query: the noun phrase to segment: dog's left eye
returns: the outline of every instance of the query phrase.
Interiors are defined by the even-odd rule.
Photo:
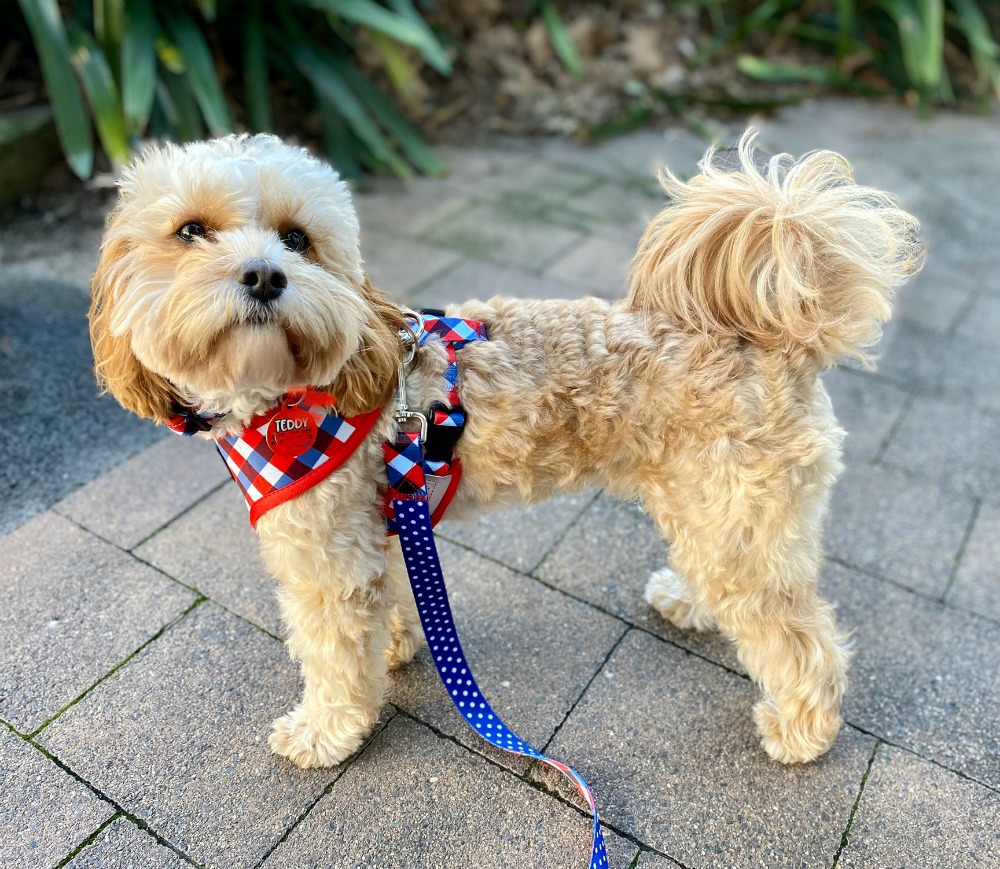
[[[309,240],[306,234],[302,231],[298,229],[291,229],[281,240],[286,248],[294,252],[304,252],[309,246]]]
[[[203,224],[196,222],[190,222],[185,224],[177,230],[176,234],[183,242],[190,243],[197,237],[202,237],[206,236],[206,229]]]

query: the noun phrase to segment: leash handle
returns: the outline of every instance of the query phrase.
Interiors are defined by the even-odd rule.
[[[476,682],[461,646],[448,598],[441,566],[434,538],[424,479],[422,450],[419,437],[412,433],[401,432],[393,444],[385,444],[384,448],[397,530],[416,605],[430,651],[440,678],[452,701],[467,723],[484,739],[496,747],[513,754],[534,758],[560,771],[573,782],[591,810],[593,821],[590,869],[608,869],[607,852],[592,791],[582,776],[566,764],[542,754],[516,735],[490,706]]]

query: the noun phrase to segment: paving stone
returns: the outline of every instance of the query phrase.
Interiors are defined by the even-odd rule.
[[[354,193],[353,200],[360,221],[363,249],[369,254],[367,238],[370,232],[377,229],[391,232],[395,238],[405,237],[416,238],[436,223],[467,206],[471,198],[467,189],[448,180],[420,178],[407,184],[394,179],[372,179],[368,185],[372,190]]]
[[[665,857],[648,852],[644,852],[640,857],[637,865],[637,869],[671,869],[672,868],[681,865]]]
[[[676,172],[689,173],[695,171],[696,165],[710,145],[706,140],[681,127],[673,127],[660,130],[644,130],[625,136],[613,138],[590,148],[570,147],[561,139],[545,144],[543,153],[555,160],[585,167],[599,173],[625,180],[654,178],[660,169],[667,167]]]
[[[997,675],[1000,670],[1000,625],[928,599],[829,562],[824,569],[824,580],[831,599],[838,604],[839,623],[853,631],[853,654],[843,715],[849,723],[996,788],[1000,785],[1000,706]]]
[[[854,463],[873,461],[877,456],[892,428],[901,414],[909,393],[894,384],[879,379],[864,372],[838,367],[824,375],[823,382],[830,396],[838,423],[848,432],[843,447],[846,465],[850,466]]]
[[[266,570],[259,554],[259,541],[249,522],[244,500],[236,485],[226,485],[160,531],[135,550],[136,555],[230,610],[278,636],[284,636],[284,628],[276,596],[277,582]]]
[[[903,289],[895,306],[895,315],[930,331],[940,334],[948,333],[971,303],[975,290],[954,285],[949,276],[943,279],[939,278],[930,271],[925,270]]]
[[[607,822],[690,867],[830,866],[875,742],[872,738],[846,727],[829,753],[816,763],[788,767],[771,761],[757,743],[750,712],[758,693],[749,682],[636,630],[627,635],[556,736],[551,751],[584,758],[575,766],[592,785]],[[542,773],[548,785],[555,783],[547,771]]]
[[[413,289],[433,276],[454,266],[461,259],[456,253],[403,238],[394,233],[377,230],[364,230],[362,234],[362,249],[364,253],[367,273],[374,286],[396,299],[406,298]]]
[[[970,405],[958,399],[917,396],[906,413],[883,458],[885,463],[913,471],[962,494],[985,498],[993,503],[1000,497],[1000,451],[995,447],[1000,440],[1000,412]]]
[[[975,299],[968,311],[957,326],[956,335],[963,339],[967,339],[986,344],[991,344],[995,347],[1000,346],[1000,298],[985,295]]]
[[[624,185],[617,183],[605,184],[583,195],[574,197],[568,205],[574,220],[589,227],[595,235],[612,238],[630,247],[634,252],[647,225],[656,216],[666,203],[665,196],[658,182],[651,176],[649,180],[641,184]]]
[[[534,572],[541,580],[676,644],[717,661],[735,670],[742,670],[731,643],[715,631],[703,633],[679,630],[660,617],[643,599],[645,585],[651,574],[666,565],[667,546],[651,521],[636,504],[622,502],[603,494],[591,504],[574,525]]]
[[[546,268],[545,275],[570,284],[588,287],[609,298],[622,298],[627,292],[626,284],[632,258],[635,252],[635,245],[628,245],[612,239],[593,237],[570,250]]]
[[[162,440],[60,501],[53,509],[122,548],[130,549],[209,492],[229,476],[213,442],[193,438],[171,437]]]
[[[460,638],[475,677],[489,703],[513,731],[540,751],[626,629],[620,622],[466,550],[442,541],[438,547]],[[527,765],[519,758],[491,747],[466,725],[444,690],[425,646],[411,664],[394,673],[390,702],[507,767],[521,770]]]
[[[484,176],[467,178],[463,181],[480,198],[501,197],[511,194],[517,195],[523,193],[551,202],[569,201],[604,183],[606,177],[585,167],[528,158],[514,167]]]
[[[0,717],[24,733],[34,731],[196,601],[193,593],[59,516],[47,512],[0,540],[0,574],[5,604],[0,609]]]
[[[428,241],[461,251],[470,257],[486,259],[508,266],[535,269],[542,267],[581,239],[580,234],[572,230],[534,220],[527,214],[516,215],[491,202],[475,205],[436,225],[423,237]]]
[[[472,299],[486,299],[497,296],[531,299],[578,299],[588,294],[588,290],[583,287],[541,277],[518,269],[506,268],[479,260],[466,260],[456,268],[431,281],[413,295],[414,305],[439,308]]]
[[[880,372],[886,376],[931,392],[942,392],[966,399],[978,405],[1000,410],[1000,380],[994,374],[1000,367],[1000,349],[997,345],[973,340],[965,336],[943,337],[904,323],[890,337],[885,357],[880,363]]]
[[[14,869],[48,869],[57,865],[75,846],[115,812],[114,808],[58,767],[35,748],[4,727],[0,726],[0,811],[0,865]]]
[[[445,521],[437,528],[441,535],[522,572],[529,572],[537,566],[548,551],[597,494],[593,489],[582,492],[553,498],[536,505],[486,513],[472,521]]]
[[[118,818],[106,827],[91,844],[82,849],[67,865],[67,869],[189,869],[190,863],[124,818]]]
[[[448,866],[457,869],[484,869],[515,866],[578,867],[587,865],[590,852],[590,819],[414,721],[396,717],[265,862],[264,869],[291,869],[324,866],[359,867]],[[638,849],[632,843],[605,829],[610,865],[616,869],[629,866]]]
[[[947,601],[981,615],[1000,621],[1000,530],[1000,506],[987,505],[981,508],[958,568],[954,583],[947,596]]]
[[[932,596],[943,594],[948,584],[955,561],[973,513],[975,502],[893,469],[860,466],[848,468],[834,487],[824,537],[827,554],[894,580],[908,587]]]
[[[967,869],[1000,865],[1000,797],[997,793],[898,749],[882,745],[878,751],[849,835],[849,843],[841,855],[838,865],[847,869],[909,869],[916,866],[932,866]]]
[[[216,867],[244,867],[256,864],[337,775],[337,770],[300,770],[270,753],[266,741],[270,722],[297,702],[299,691],[297,671],[282,644],[211,603],[204,603],[47,728],[40,739],[47,749],[104,793],[195,860]]]
[[[47,509],[63,497],[163,436],[163,431],[125,411],[110,397],[99,398],[93,372],[93,356],[86,324],[89,294],[86,281],[55,279],[3,265],[0,283],[0,400],[6,410],[3,425],[3,459],[0,464],[0,533],[6,533]],[[48,230],[36,231],[48,256],[61,247]],[[18,230],[6,217],[0,232],[5,238]],[[74,251],[78,263],[81,258],[79,250]]]

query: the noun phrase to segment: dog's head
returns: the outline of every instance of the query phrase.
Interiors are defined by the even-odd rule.
[[[118,204],[109,218],[93,289],[90,324],[98,380],[125,408],[158,421],[166,420],[176,402],[224,413],[274,399],[296,385],[327,386],[338,398],[338,409],[347,415],[377,408],[390,398],[401,351],[397,331],[405,326],[397,308],[383,300],[366,280],[359,248],[359,228],[348,189],[331,167],[274,137],[261,135],[149,149],[122,174]]]

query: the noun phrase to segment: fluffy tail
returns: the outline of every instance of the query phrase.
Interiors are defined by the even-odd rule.
[[[838,358],[853,357],[870,365],[866,349],[879,340],[882,322],[889,318],[895,288],[921,268],[923,251],[917,239],[918,222],[882,192],[855,184],[847,161],[830,151],[813,152],[797,161],[785,154],[772,157],[759,168],[754,159],[752,129],[740,139],[737,167],[713,164],[714,150],[703,159],[700,174],[685,182],[666,172],[660,180],[671,202],[648,227],[632,265],[629,304],[633,309],[666,311],[683,326],[698,331],[741,336],[750,342],[817,362],[820,367],[832,365]]]

